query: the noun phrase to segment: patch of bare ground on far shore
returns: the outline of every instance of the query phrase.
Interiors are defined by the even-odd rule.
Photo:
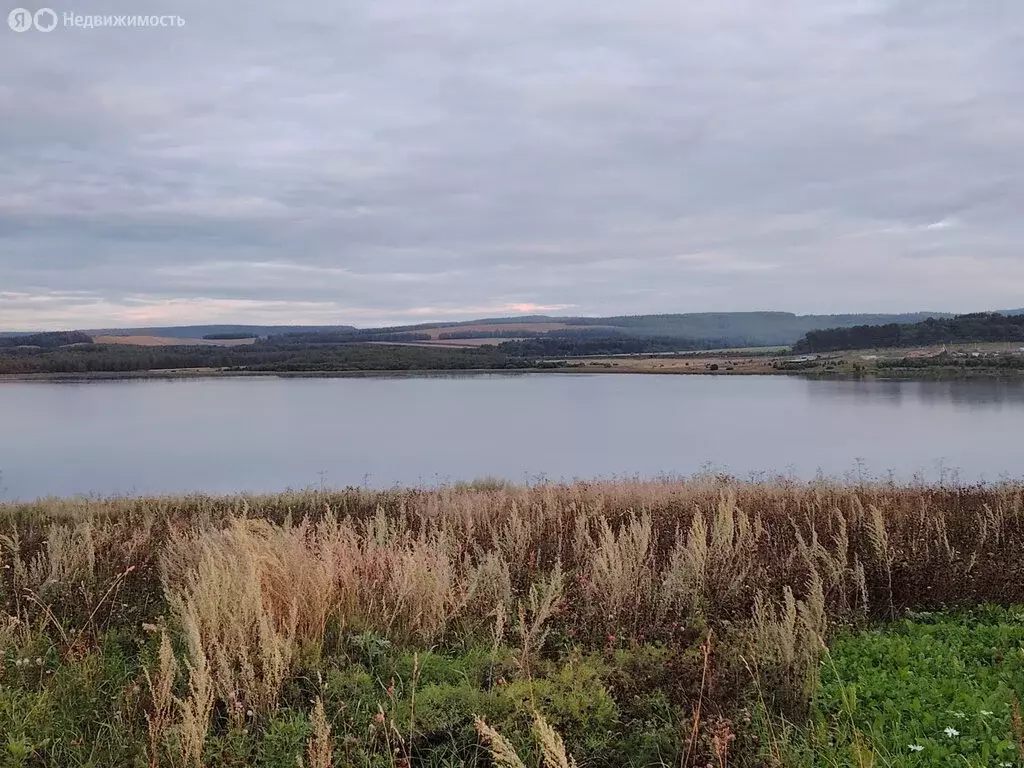
[[[93,342],[97,344],[116,344],[140,346],[220,346],[225,347],[255,344],[256,338],[232,339],[202,339],[167,337],[139,335],[135,336],[105,335],[98,335],[93,337]]]
[[[784,354],[778,357],[764,356],[742,356],[728,357],[717,355],[675,357],[657,356],[620,358],[608,357],[584,358],[574,359],[570,361],[584,363],[584,370],[601,371],[648,373],[701,374],[712,373],[756,374],[775,373],[779,372],[771,366],[773,362],[788,359]]]

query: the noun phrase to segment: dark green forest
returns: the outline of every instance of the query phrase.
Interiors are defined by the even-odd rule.
[[[299,344],[288,345],[259,343],[251,345],[230,347],[212,346],[169,346],[157,347],[87,344],[51,349],[10,348],[0,351],[0,374],[124,372],[197,368],[267,372],[458,370],[481,369],[508,369],[531,367],[532,361],[509,356],[491,347],[479,349],[459,349],[370,344],[320,345]]]
[[[939,344],[1024,341],[1024,315],[1005,315],[997,313],[976,313],[947,318],[930,318],[921,322],[909,324],[889,324],[877,326],[863,325],[847,328],[833,328],[809,332],[794,345],[794,352],[828,352],[855,349],[925,346]]]
[[[390,332],[379,329],[354,329],[338,331],[320,331],[316,330],[291,332],[272,335],[266,340],[268,344],[290,345],[299,344],[321,345],[344,344],[362,342],[385,342],[398,343],[422,341],[429,341],[432,336],[428,333],[406,332]]]
[[[8,349],[22,347],[32,347],[48,349],[74,344],[91,343],[91,337],[83,332],[76,331],[68,332],[48,332],[32,334],[24,334],[8,336],[0,336],[0,349]]]
[[[213,333],[202,335],[202,340],[239,340],[253,338],[259,338],[259,335],[255,333],[241,331],[243,332],[233,332]]]
[[[102,329],[87,329],[83,331],[91,336],[104,335],[131,336],[155,336],[167,338],[181,338],[185,344],[190,339],[201,339],[211,335],[242,333],[263,338],[273,335],[292,332],[335,331],[355,331],[354,326],[342,325],[318,326],[304,325],[270,326],[230,324],[211,325],[160,326]]]
[[[638,337],[619,335],[559,331],[535,337],[499,343],[497,349],[511,356],[528,357],[563,357],[597,355],[638,354],[653,354],[714,348],[720,346],[720,342],[713,340],[702,342],[671,337]]]

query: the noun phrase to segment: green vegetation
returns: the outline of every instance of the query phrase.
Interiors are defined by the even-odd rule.
[[[832,642],[822,670],[822,681],[814,703],[814,723],[791,755],[795,763],[855,766],[878,763],[893,766],[945,766],[950,765],[1007,766],[1020,764],[1022,741],[1020,704],[1024,688],[1024,609],[983,608],[960,614],[918,614],[905,620],[866,631],[840,633]]]
[[[459,322],[432,322],[409,325],[357,330],[350,326],[284,326],[214,325],[159,327],[86,331],[92,335],[110,334],[198,339],[209,334],[234,333],[242,332],[264,337],[295,333],[380,334],[413,333],[444,328],[448,338],[464,338],[505,337],[510,331],[504,330],[487,331],[486,326],[568,323],[578,330],[591,328],[611,334],[696,340],[702,344],[717,339],[722,341],[721,347],[791,345],[808,332],[821,329],[897,323],[916,323],[929,317],[942,318],[953,317],[948,313],[801,315],[784,312],[707,312],[603,317],[556,317],[537,315],[482,319]],[[1009,310],[1004,314],[1019,314],[1022,310]],[[528,330],[521,335],[531,335]]]
[[[75,331],[73,332],[52,332],[33,334],[22,334],[10,336],[0,336],[0,349],[8,348],[31,347],[46,349],[50,349],[73,344],[91,343],[92,339],[85,333]]]
[[[136,329],[132,333],[181,339],[181,346],[136,346],[125,344],[96,344],[83,331],[0,336],[0,375],[108,374],[189,369],[230,373],[301,373],[578,368],[582,365],[558,360],[573,357],[666,355],[705,350],[718,352],[737,346],[780,344],[805,333],[795,351],[816,351],[881,345],[904,346],[940,340],[1024,339],[1024,315],[973,315],[939,319],[931,318],[917,324],[862,325],[810,331],[826,321],[840,325],[919,317],[868,315],[798,316],[786,313],[708,313],[600,318],[550,318],[542,316],[515,318],[516,327],[499,327],[510,322],[509,317],[461,323],[437,323],[361,330],[345,326],[309,327],[212,326]],[[861,375],[926,376],[996,374],[1021,369],[1019,354],[977,363],[956,352],[937,360],[888,360],[868,367],[858,363]],[[806,375],[843,375],[844,360],[775,361],[769,370],[745,365],[741,373],[797,372]],[[496,343],[460,348],[427,345],[420,342],[493,337]],[[252,344],[211,346],[192,343],[200,338],[211,340],[255,339]],[[549,327],[555,319],[572,327]],[[638,366],[637,370],[652,371],[660,366]],[[588,370],[603,368],[599,363],[589,363]],[[691,372],[675,366],[674,372]]]
[[[403,332],[399,333],[373,329],[363,330],[351,329],[353,330],[323,331],[296,331],[270,336],[267,343],[277,345],[313,344],[320,345],[343,344],[361,342],[390,342],[394,343],[407,342],[428,341],[432,337],[427,333]]]
[[[606,332],[579,332],[556,331],[542,336],[515,341],[502,342],[497,348],[502,352],[513,356],[528,357],[563,357],[597,355],[646,354],[663,353],[721,347],[721,340],[710,340],[699,342],[673,337],[635,337],[619,335],[611,335]]]
[[[210,334],[235,333],[247,333],[261,337],[292,332],[346,332],[355,330],[354,326],[342,325],[318,326],[273,326],[225,324],[207,325],[170,326],[86,330],[91,335],[151,336],[182,339],[184,344],[191,340],[200,339]]]
[[[259,335],[255,333],[243,331],[237,332],[227,332],[204,334],[202,337],[203,340],[238,340],[254,338],[259,338]]]
[[[49,766],[571,766],[645,766],[924,765],[1017,763],[1014,706],[1021,692],[1023,630],[1016,612],[977,605],[1024,603],[1024,487],[1017,485],[959,487],[776,482],[752,485],[712,475],[683,482],[584,483],[519,487],[493,480],[439,489],[314,491],[265,496],[48,500],[0,507],[0,765]],[[921,615],[935,609],[953,610],[949,617]]]
[[[850,328],[834,328],[810,331],[794,345],[794,352],[826,352],[842,350],[899,347],[908,347],[976,342],[1009,342],[1024,341],[1024,314],[1006,315],[995,313],[978,313],[940,319],[932,318],[913,324],[862,325]]]
[[[886,373],[903,371],[922,372],[940,372],[950,375],[970,375],[978,372],[1011,373],[1024,370],[1024,355],[1000,354],[989,353],[975,357],[964,354],[955,355],[944,353],[926,358],[903,358],[888,360],[879,360],[875,363],[879,371]]]
[[[460,325],[486,326],[511,323],[526,324],[560,322],[604,331],[608,335],[626,335],[638,337],[667,337],[692,341],[703,346],[715,341],[718,346],[740,347],[753,346],[791,345],[809,331],[826,328],[918,322],[929,317],[952,317],[946,313],[803,315],[784,312],[710,312],[599,317],[551,317],[542,315],[478,320],[462,323],[431,323],[396,327],[387,330],[398,332],[412,332],[441,327],[450,328],[449,333],[457,333]]]
[[[231,346],[145,346],[88,344],[47,350],[33,349],[10,349],[0,354],[0,374],[123,372],[196,368],[211,368],[235,371],[276,372],[451,370],[487,369],[512,369],[530,366],[530,361],[510,357],[490,347],[482,349],[457,349],[368,344],[280,344],[259,342],[251,345]]]
[[[785,312],[729,312],[725,313],[698,313],[630,316],[574,319],[578,323],[616,327],[634,335],[669,336],[700,340],[720,340],[719,346],[758,346],[791,345],[810,331],[825,328],[916,322],[929,317],[944,317],[943,313],[912,313],[897,315],[856,314],[852,315],[797,315]]]

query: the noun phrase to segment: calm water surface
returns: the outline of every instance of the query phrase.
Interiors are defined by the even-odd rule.
[[[744,477],[764,473],[810,478],[820,473],[839,476],[855,472],[935,479],[954,471],[965,481],[1024,476],[1024,381],[892,382],[814,381],[782,377],[719,377],[656,375],[535,375],[405,378],[303,379],[258,378],[87,382],[80,383],[0,382],[0,498],[32,498],[46,495],[152,493],[199,490],[213,492],[280,490],[289,487],[434,483],[493,475],[517,481],[690,473],[712,468]]]

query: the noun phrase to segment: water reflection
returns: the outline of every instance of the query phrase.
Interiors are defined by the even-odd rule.
[[[783,473],[802,478],[863,473],[880,476],[939,478],[954,470],[967,482],[1020,475],[1024,467],[1024,383],[986,380],[944,382],[814,381],[785,377],[527,374],[478,376],[327,379],[236,379],[0,384],[0,498],[29,498],[52,494],[271,491],[288,487],[426,484],[494,476],[516,481],[694,473],[708,467],[740,476]]]
[[[1024,406],[1024,380],[1010,379],[978,379],[974,380],[923,381],[849,380],[838,381],[805,380],[809,397],[813,399],[825,398],[831,400],[846,398],[865,403],[898,405],[908,398],[916,402],[938,405],[949,405],[983,408],[1019,407]]]

